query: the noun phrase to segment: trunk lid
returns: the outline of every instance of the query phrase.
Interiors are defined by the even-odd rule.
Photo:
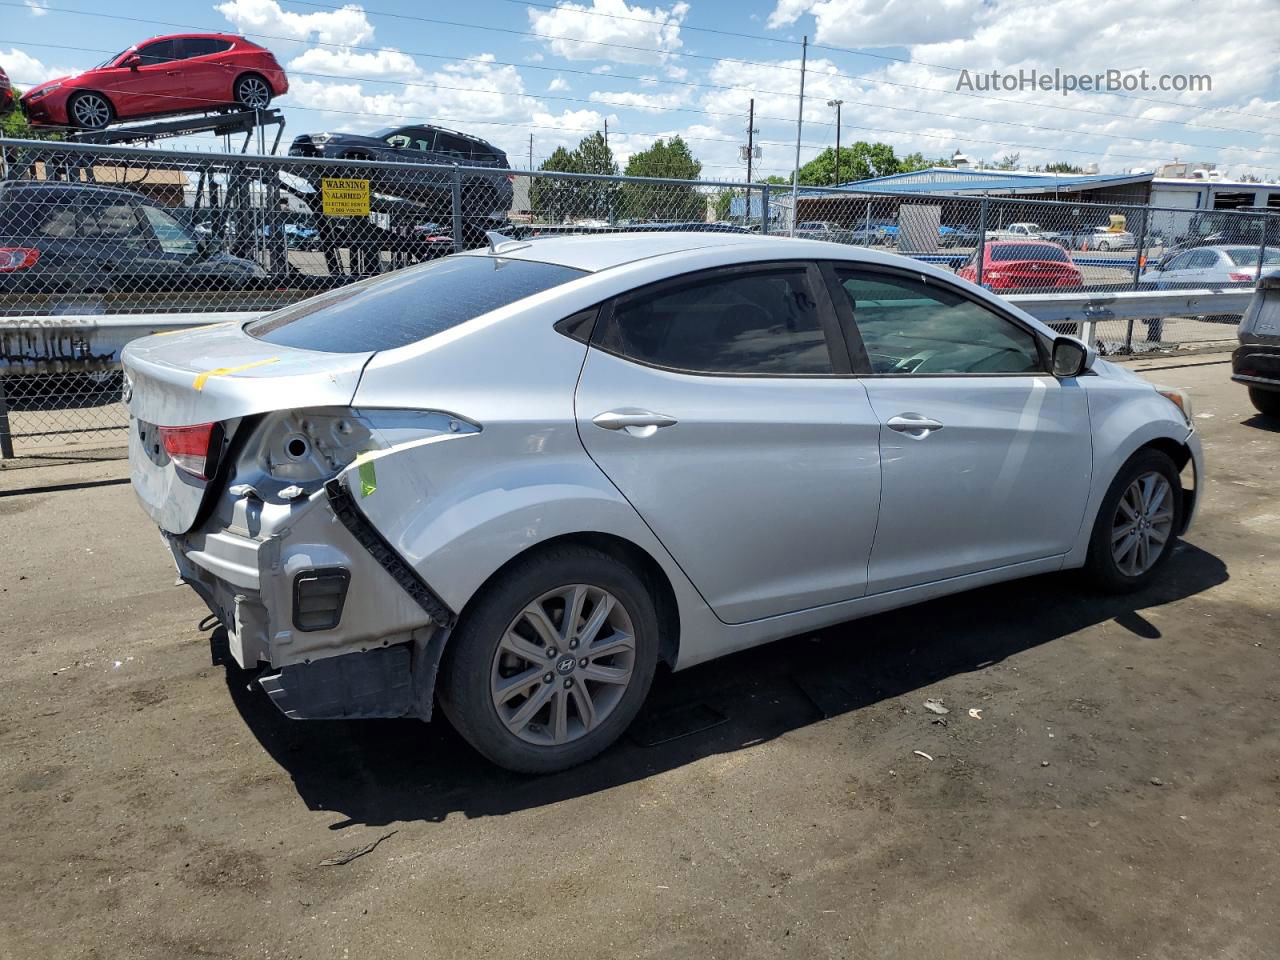
[[[176,467],[165,450],[158,428],[220,423],[220,452],[224,460],[244,418],[286,408],[349,405],[363,369],[372,353],[323,353],[258,340],[244,333],[238,320],[174,334],[159,334],[131,342],[121,354],[125,375],[124,399],[130,415],[129,446],[131,480],[143,507],[156,523],[170,533],[185,533],[195,522],[205,501],[225,479],[225,471],[216,471],[210,480],[202,480]]]

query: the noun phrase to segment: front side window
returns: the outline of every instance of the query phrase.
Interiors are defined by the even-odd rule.
[[[198,245],[195,239],[177,220],[167,213],[155,207],[144,205],[142,209],[163,251],[169,253],[189,255],[197,252]]]
[[[602,335],[592,344],[629,359],[680,371],[717,374],[820,375],[833,373],[832,361],[819,310],[803,267],[716,274],[661,292],[634,295],[619,300]]]
[[[954,291],[920,281],[867,271],[837,269],[837,278],[849,302],[874,375],[1042,373],[1044,368],[1034,334]]]
[[[177,58],[177,41],[171,40],[162,40],[145,46],[139,49],[138,53],[142,67],[171,61]]]
[[[129,203],[113,203],[82,208],[80,227],[80,234],[83,238],[102,243],[120,244],[128,246],[145,246],[147,239],[138,220],[136,208]]]

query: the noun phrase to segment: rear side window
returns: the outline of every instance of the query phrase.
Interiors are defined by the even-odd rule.
[[[491,311],[586,275],[584,271],[553,264],[482,256],[458,256],[444,258],[360,282],[289,307],[248,324],[245,332],[263,341],[298,348],[337,353],[358,353],[392,349],[414,343]]]
[[[593,344],[629,359],[656,366],[688,372],[722,374],[820,375],[834,372],[819,310],[808,284],[804,268],[715,275],[674,289],[620,299],[604,332]]]
[[[227,51],[232,46],[230,42],[214,38],[194,37],[181,39],[181,54],[183,58],[189,58],[203,56]]]

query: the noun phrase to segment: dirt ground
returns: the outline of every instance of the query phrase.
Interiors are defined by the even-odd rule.
[[[530,780],[498,772],[473,755],[442,722],[290,723],[220,653],[221,635],[199,629],[205,611],[175,577],[156,535],[112,462],[0,471],[0,805],[5,853],[0,878],[0,958],[360,958],[547,957],[1050,958],[1273,958],[1280,954],[1280,432],[1256,417],[1220,355],[1145,374],[1192,390],[1210,467],[1198,522],[1157,587],[1130,599],[1097,598],[1064,574],[1004,585],[790,640],[659,680],[651,707],[626,741],[594,763],[563,775]],[[374,850],[342,866],[321,862],[384,838]],[[945,718],[923,708],[929,697],[948,705]],[[35,493],[47,483],[97,485]]]

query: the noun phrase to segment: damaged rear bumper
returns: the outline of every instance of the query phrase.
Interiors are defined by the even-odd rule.
[[[292,718],[429,717],[436,667],[454,614],[368,522],[337,479],[304,499],[267,503],[251,490],[227,496],[213,521],[198,532],[165,536],[182,579],[196,590],[227,631],[231,655],[242,668],[253,669],[265,663],[277,670],[258,681],[284,713]]]

